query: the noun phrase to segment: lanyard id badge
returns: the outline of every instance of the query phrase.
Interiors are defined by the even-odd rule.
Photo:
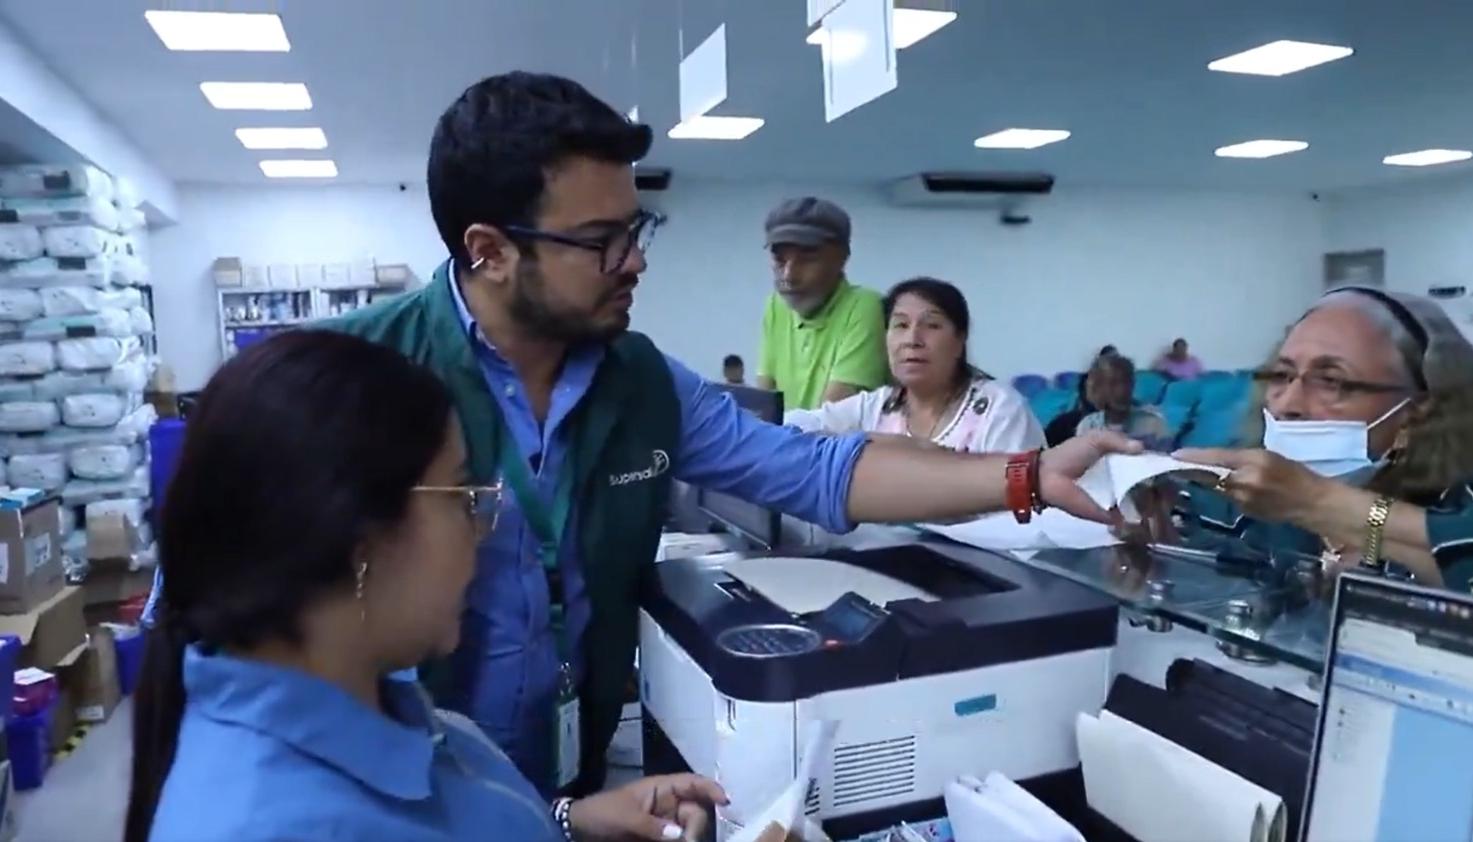
[[[499,461],[503,476],[515,496],[528,525],[539,541],[539,560],[548,580],[549,598],[554,600],[549,612],[559,657],[555,717],[551,737],[551,758],[555,764],[552,783],[557,790],[564,789],[577,778],[580,765],[580,715],[578,694],[571,663],[572,643],[568,638],[565,613],[560,594],[554,593],[553,576],[558,568],[559,549],[570,515],[574,469],[571,459],[566,459],[559,474],[551,508],[547,507],[536,489],[526,463],[507,426],[502,424]]]

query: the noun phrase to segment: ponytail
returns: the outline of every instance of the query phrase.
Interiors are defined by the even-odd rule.
[[[164,784],[174,760],[185,702],[183,679],[183,656],[190,637],[179,622],[164,605],[154,626],[145,631],[145,649],[134,710],[132,777],[123,838],[124,842],[147,842]]]

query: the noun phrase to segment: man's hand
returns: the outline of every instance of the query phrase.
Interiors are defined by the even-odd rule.
[[[691,842],[703,838],[708,822],[708,810],[712,804],[726,804],[725,792],[712,780],[692,773],[650,777],[573,802],[568,817],[575,838],[581,842],[614,842],[633,839],[666,842],[681,839]]]
[[[1081,518],[1114,525],[1116,518],[1096,503],[1077,484],[1078,478],[1105,455],[1114,453],[1133,454],[1140,453],[1143,449],[1141,444],[1118,433],[1106,431],[1092,431],[1042,452],[1040,462],[1039,493],[1045,503]]]
[[[1222,466],[1232,471],[1216,487],[1233,500],[1246,512],[1254,517],[1281,522],[1297,522],[1325,493],[1324,486],[1332,481],[1319,476],[1302,465],[1271,452],[1259,449],[1186,449],[1173,454],[1175,458],[1195,463]]]

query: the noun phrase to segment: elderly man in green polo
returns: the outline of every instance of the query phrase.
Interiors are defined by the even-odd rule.
[[[783,201],[766,217],[766,243],[772,258],[775,291],[766,302],[757,386],[782,392],[786,409],[809,409],[881,386],[888,375],[881,296],[874,291],[849,284],[844,271],[850,252],[851,221],[847,213],[835,203],[813,196]]]

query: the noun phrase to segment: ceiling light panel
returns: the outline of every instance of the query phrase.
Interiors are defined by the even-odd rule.
[[[1354,51],[1349,47],[1288,40],[1279,40],[1239,53],[1218,59],[1208,64],[1208,69],[1213,71],[1278,77],[1350,56]]]
[[[1258,159],[1272,157],[1297,152],[1308,148],[1308,143],[1296,140],[1258,139],[1222,147],[1215,150],[1215,156],[1230,158],[1251,158]]]
[[[337,168],[333,160],[263,160],[259,164],[262,171],[268,178],[332,178],[338,175]]]
[[[977,138],[974,142],[974,147],[986,149],[1034,149],[1067,139],[1072,134],[1065,130],[1011,128]]]
[[[1437,149],[1426,149],[1417,151],[1390,155],[1383,158],[1383,165],[1418,167],[1458,162],[1468,160],[1473,157],[1473,151],[1465,150]]]
[[[919,9],[895,8],[892,13],[892,36],[897,50],[910,47],[957,19],[957,12]],[[806,43],[816,46],[823,46],[826,30],[820,27],[811,31],[805,39]],[[847,46],[839,43],[835,48],[843,52]]]
[[[287,52],[291,49],[279,15],[273,14],[190,11],[151,10],[144,13],[145,18],[167,49],[175,51]]]
[[[315,128],[245,128],[237,129],[235,134],[245,148],[256,150],[279,150],[290,149],[319,150],[327,148],[328,142],[323,129]]]
[[[306,86],[300,83],[252,83],[230,82],[205,82],[200,85],[201,90],[211,105],[218,109],[225,110],[304,111],[312,109],[312,101]]]
[[[669,129],[668,137],[675,139],[740,140],[747,137],[762,127],[765,122],[762,118],[702,115],[682,122]]]

